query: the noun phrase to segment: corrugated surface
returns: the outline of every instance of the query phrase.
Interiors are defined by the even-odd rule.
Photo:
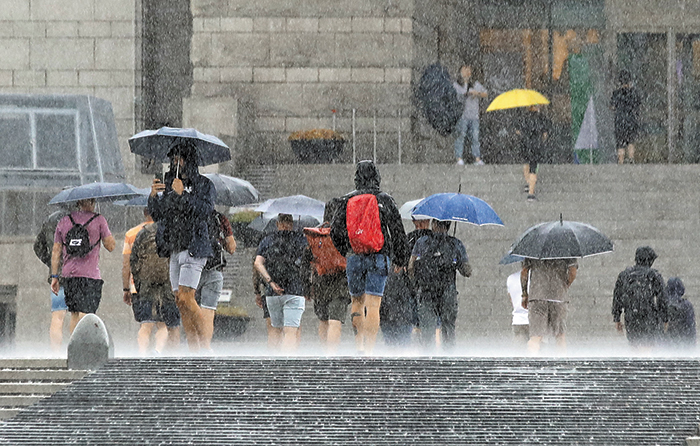
[[[395,444],[430,445],[540,444],[555,445],[683,445],[698,423],[700,396],[700,367],[696,360],[654,359],[564,359],[422,358],[410,359],[382,358],[274,359],[254,358],[161,358],[153,359],[119,359],[0,424],[0,444],[60,444],[286,445]]]

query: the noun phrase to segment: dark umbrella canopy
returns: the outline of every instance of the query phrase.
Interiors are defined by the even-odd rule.
[[[613,251],[613,242],[593,226],[584,223],[561,220],[543,223],[530,227],[512,246],[509,254],[528,258],[545,259],[580,258]]]
[[[95,182],[62,190],[48,202],[51,204],[59,204],[75,202],[82,200],[91,199],[102,202],[110,202],[120,200],[126,200],[140,195],[139,189],[129,184],[123,183],[113,183]]]
[[[438,63],[436,63],[427,67],[422,75],[416,90],[416,100],[421,110],[431,126],[443,136],[450,134],[454,129],[463,111],[463,106],[456,91],[453,86],[449,73],[446,68]]]
[[[215,187],[217,196],[216,201],[216,205],[233,206],[238,206],[255,203],[259,201],[259,194],[255,187],[247,181],[233,177],[216,173],[204,174],[204,176],[210,179]]]
[[[176,144],[182,142],[189,142],[195,147],[197,155],[197,165],[204,166],[227,161],[231,159],[230,149],[225,143],[215,136],[201,133],[195,129],[187,128],[179,128],[163,127],[157,130],[145,130],[133,136],[128,140],[131,152],[158,161],[167,161],[170,149]]]

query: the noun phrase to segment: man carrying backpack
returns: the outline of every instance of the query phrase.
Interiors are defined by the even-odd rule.
[[[201,308],[203,319],[203,333],[200,339],[200,346],[205,350],[211,350],[211,340],[213,336],[215,315],[223,286],[223,270],[226,265],[226,260],[224,256],[224,250],[230,254],[234,254],[236,247],[236,242],[234,238],[231,225],[227,217],[214,209],[208,220],[208,228],[213,254],[207,261],[202,272],[197,290],[195,294],[195,299]]]
[[[310,276],[309,267],[308,243],[306,237],[301,233],[293,230],[293,216],[288,214],[279,214],[277,225],[278,231],[272,233],[263,238],[258,248],[254,266],[262,279],[267,284],[266,299],[272,327],[282,330],[281,348],[287,354],[297,349],[299,339],[298,334],[302,316],[305,309],[305,296],[307,296],[308,281]]]
[[[437,323],[438,317],[441,322],[441,335],[445,346],[453,347],[455,343],[455,327],[458,308],[458,293],[455,282],[457,270],[463,277],[470,277],[472,272],[464,246],[461,241],[454,237],[448,235],[451,222],[432,219],[432,232],[420,238],[416,243],[411,254],[408,268],[409,272],[414,278],[415,287],[418,298],[418,316],[420,329],[421,343],[426,348],[434,348]]]
[[[95,198],[77,201],[78,210],[71,213],[61,219],[56,228],[51,261],[51,288],[54,294],[59,294],[61,284],[64,289],[66,305],[71,314],[70,331],[72,333],[80,319],[87,313],[96,313],[101,300],[103,282],[99,268],[99,242],[110,252],[115,248],[116,242],[109,229],[106,219],[102,215],[94,213],[95,205]],[[59,285],[59,265],[61,282]]]
[[[326,203],[324,214],[324,224],[319,228],[304,228],[312,257],[311,296],[314,303],[314,311],[319,320],[318,335],[328,354],[336,354],[341,338],[342,326],[345,322],[348,306],[350,302],[346,273],[346,259],[335,248],[330,237],[330,222],[341,201],[337,197]]]
[[[617,329],[621,334],[625,328],[627,337],[630,344],[635,347],[650,348],[656,345],[663,331],[663,324],[668,322],[668,302],[665,290],[665,283],[660,273],[651,267],[657,256],[653,249],[648,246],[637,247],[635,255],[635,265],[624,270],[618,276],[614,290],[612,308],[612,314]],[[624,311],[624,326],[620,319]]]
[[[350,254],[347,258],[347,277],[350,294],[352,299],[351,320],[356,333],[356,345],[358,352],[371,353],[375,344],[380,322],[380,306],[389,270],[392,264],[396,272],[407,266],[409,254],[407,250],[406,236],[399,211],[392,197],[379,189],[381,178],[376,166],[370,159],[358,163],[354,179],[356,190],[343,197],[331,224],[331,238],[335,246],[342,255]]]
[[[142,327],[147,324],[156,326],[155,343],[155,353],[162,353],[167,349],[174,350],[180,345],[180,315],[170,286],[169,275],[169,259],[158,256],[156,242],[157,225],[150,220],[136,236],[131,247],[128,260],[133,278],[134,287],[136,292],[129,297],[136,320],[141,323]],[[151,328],[145,337],[139,330],[139,348],[142,354],[149,348]]]

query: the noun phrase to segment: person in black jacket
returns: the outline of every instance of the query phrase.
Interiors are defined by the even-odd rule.
[[[666,288],[666,293],[668,300],[668,324],[666,332],[666,338],[669,346],[675,348],[694,348],[696,344],[696,325],[694,309],[692,303],[687,299],[683,297],[685,293],[685,288],[681,279],[677,277],[673,277],[668,280]]]
[[[635,256],[635,266],[627,268],[618,275],[614,291],[612,309],[613,319],[620,334],[626,328],[627,339],[633,347],[649,348],[655,346],[662,332],[662,324],[668,322],[668,302],[665,290],[665,283],[660,273],[651,267],[657,256],[653,249],[647,246],[637,248]],[[620,319],[624,311],[624,326]]]
[[[216,191],[210,180],[198,172],[196,148],[185,140],[174,145],[170,151],[171,164],[169,172],[165,174],[164,182],[154,179],[148,202],[148,209],[158,226],[157,236],[158,254],[163,257],[170,257],[170,281],[181,315],[183,328],[187,336],[188,344],[191,351],[198,351],[200,347],[200,337],[204,336],[204,324],[202,312],[195,299],[195,292],[198,286],[201,273],[208,259],[213,253],[208,232],[207,221],[214,209]]]
[[[351,313],[351,320],[356,333],[356,346],[359,352],[372,352],[379,328],[380,317],[379,310],[390,266],[393,264],[395,272],[407,266],[409,253],[407,249],[406,236],[400,214],[393,198],[379,189],[381,177],[375,164],[368,159],[358,163],[354,179],[356,190],[343,197],[331,224],[331,239],[341,255],[348,255],[347,264],[348,285],[352,300]],[[379,211],[379,215],[384,243],[379,251],[369,254],[359,254],[354,252],[351,246],[347,225],[347,216],[348,200],[361,194],[371,194],[376,196]]]

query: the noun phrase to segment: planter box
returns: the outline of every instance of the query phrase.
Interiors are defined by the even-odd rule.
[[[292,150],[295,154],[301,163],[312,164],[332,163],[339,157],[342,152],[345,142],[343,139],[301,139],[290,141]]]

